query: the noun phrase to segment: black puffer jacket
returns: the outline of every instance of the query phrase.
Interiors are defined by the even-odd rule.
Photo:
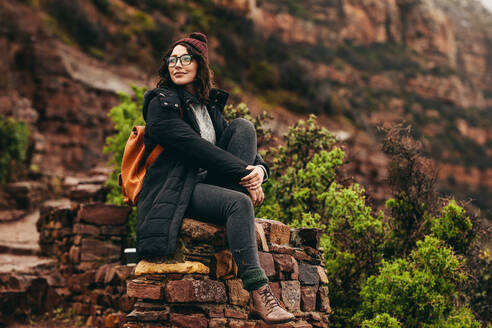
[[[182,90],[169,88],[157,88],[146,92],[144,97],[143,114],[146,124],[144,140],[147,155],[157,143],[164,147],[164,151],[160,154],[152,165],[147,169],[137,207],[137,236],[136,245],[138,259],[152,259],[169,255],[175,252],[182,220],[188,205],[192,192],[197,181],[197,172],[200,167],[207,170],[212,174],[219,173],[232,181],[239,182],[241,178],[251,172],[246,169],[247,163],[226,151],[201,138],[198,125],[192,110],[189,105],[190,99]],[[228,97],[227,93],[218,89],[213,89],[210,95],[210,103],[207,107],[215,129],[218,141],[227,125],[222,113]],[[261,156],[257,155],[254,165],[261,164],[268,168]],[[180,117],[180,106],[183,111],[183,118]]]

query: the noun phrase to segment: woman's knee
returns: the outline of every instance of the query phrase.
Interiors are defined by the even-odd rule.
[[[242,193],[238,192],[235,194],[235,198],[233,203],[233,207],[235,211],[240,211],[244,215],[246,215],[254,217],[254,207],[250,198],[250,197]]]
[[[236,118],[229,123],[230,128],[236,131],[236,132],[247,133],[251,134],[256,135],[256,131],[254,125],[250,121],[243,118]]]

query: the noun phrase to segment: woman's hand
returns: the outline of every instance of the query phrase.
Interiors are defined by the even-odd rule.
[[[264,175],[265,174],[263,169],[258,165],[254,166],[248,165],[245,169],[253,171],[247,175],[243,177],[239,183],[241,185],[247,189],[254,189],[260,187],[263,181]]]
[[[253,205],[257,206],[262,204],[264,199],[264,194],[261,185],[259,187],[254,189],[250,188],[247,188],[248,191],[251,197]]]

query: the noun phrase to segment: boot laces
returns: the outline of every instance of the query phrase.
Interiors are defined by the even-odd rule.
[[[269,314],[273,311],[276,306],[280,306],[276,298],[272,292],[269,285],[265,289],[260,292],[258,292],[266,306],[267,312]]]

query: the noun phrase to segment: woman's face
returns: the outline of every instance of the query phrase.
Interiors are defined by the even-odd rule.
[[[191,62],[188,66],[183,66],[181,59],[177,61],[175,66],[173,67],[168,66],[169,71],[172,81],[177,85],[187,85],[193,82],[197,74],[198,62],[193,58]],[[182,45],[177,45],[173,50],[170,56],[174,56],[179,57],[183,55],[188,54],[188,50]]]

